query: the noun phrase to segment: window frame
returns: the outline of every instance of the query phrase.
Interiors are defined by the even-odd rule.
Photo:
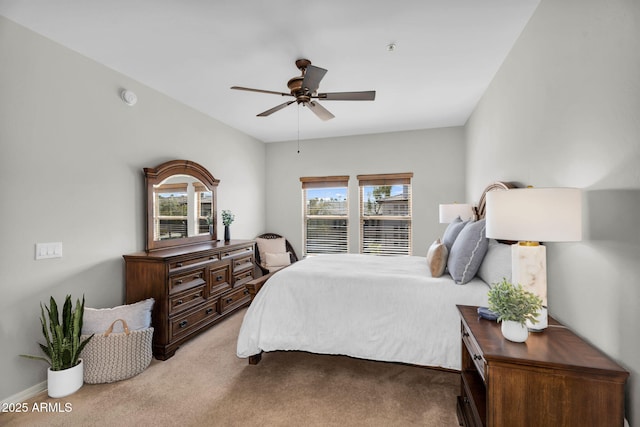
[[[305,177],[300,177],[302,188],[302,239],[303,257],[316,255],[323,253],[348,253],[349,249],[349,190],[348,185],[349,179],[349,175],[341,175],[337,176]],[[345,240],[343,246],[344,250],[340,251],[320,252],[315,252],[309,253],[308,249],[308,221],[313,219],[336,220],[340,220],[345,221]],[[345,189],[346,201],[345,211],[343,215],[309,215],[307,208],[307,190],[312,189],[318,189],[320,188],[329,189],[333,188],[340,189]]]
[[[413,243],[412,236],[413,232],[412,209],[412,172],[405,173],[377,174],[358,175],[359,199],[359,217],[360,221],[359,230],[359,253],[364,254],[389,255],[413,255]],[[406,222],[407,226],[407,240],[406,253],[391,252],[387,250],[377,254],[367,249],[365,238],[365,226],[367,222],[372,220]],[[407,185],[407,215],[366,215],[365,203],[369,202],[364,200],[365,194],[365,187],[378,186],[394,186],[397,185]]]

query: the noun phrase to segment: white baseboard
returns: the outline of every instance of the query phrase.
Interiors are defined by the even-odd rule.
[[[1,401],[0,404],[1,405],[13,403],[20,403],[31,398],[44,391],[47,390],[47,381],[44,381],[29,388],[7,398]]]

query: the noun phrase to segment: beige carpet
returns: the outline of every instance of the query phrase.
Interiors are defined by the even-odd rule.
[[[44,393],[28,401],[29,413],[0,413],[0,425],[7,426],[207,426],[432,426],[457,426],[455,403],[459,385],[458,374],[396,364],[361,360],[340,356],[317,355],[300,352],[284,352],[266,353],[260,364],[253,366],[235,356],[236,337],[244,314],[244,310],[181,346],[173,358],[163,362],[154,359],[148,369],[136,377],[113,384],[87,385],[68,398],[51,399]],[[39,407],[44,403],[56,412],[32,412],[33,404]]]

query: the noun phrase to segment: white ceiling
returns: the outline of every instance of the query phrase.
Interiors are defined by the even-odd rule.
[[[393,1],[349,0],[57,0],[0,0],[0,14],[63,45],[265,142],[289,140],[304,139],[463,125],[541,0],[401,0]],[[287,100],[275,95],[229,90],[234,85],[285,92],[288,79],[300,74],[294,63],[297,58],[308,58],[315,65],[329,70],[320,85],[320,92],[377,90],[376,101],[323,101],[322,105],[337,117],[324,123],[310,111],[294,104],[264,119],[255,115]],[[396,51],[388,52],[387,45],[396,43]]]

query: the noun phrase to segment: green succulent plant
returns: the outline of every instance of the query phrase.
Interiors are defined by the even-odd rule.
[[[542,306],[542,301],[540,297],[526,290],[519,284],[515,285],[504,279],[500,283],[495,283],[488,293],[488,297],[489,309],[499,315],[498,321],[514,321],[524,325],[527,320],[534,324],[538,322],[536,318]]]
[[[232,224],[235,218],[235,215],[229,210],[222,210],[222,218],[223,224],[224,226],[228,226]]]
[[[62,323],[60,323],[58,308],[55,299],[51,297],[49,307],[41,305],[41,325],[46,344],[38,343],[46,357],[29,355],[20,355],[24,357],[47,362],[51,366],[51,370],[56,371],[67,369],[76,366],[80,355],[83,349],[93,336],[81,340],[82,327],[84,308],[84,295],[81,303],[78,298],[74,310],[72,307],[71,296],[67,294],[62,311]],[[45,316],[45,308],[47,313]]]

